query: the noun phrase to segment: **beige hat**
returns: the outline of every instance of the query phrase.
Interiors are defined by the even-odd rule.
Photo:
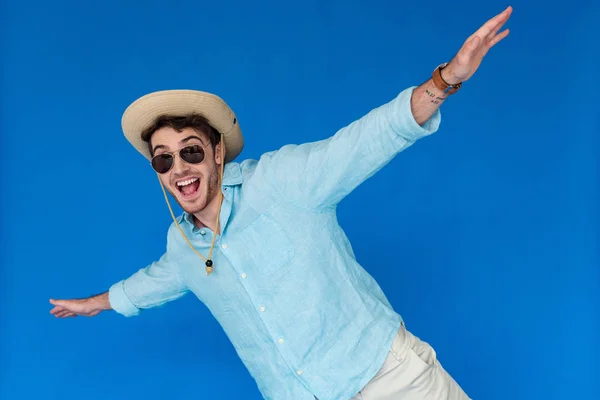
[[[222,99],[212,93],[190,90],[167,90],[150,93],[134,101],[125,111],[122,117],[122,128],[126,138],[143,156],[150,160],[151,156],[146,142],[142,140],[141,135],[158,117],[165,115],[172,115],[181,116],[192,113],[204,116],[214,128],[222,134],[226,149],[225,162],[231,161],[239,155],[243,148],[244,142],[239,123],[234,113]]]

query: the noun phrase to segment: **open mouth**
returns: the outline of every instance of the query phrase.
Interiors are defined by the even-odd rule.
[[[197,178],[190,178],[183,181],[176,182],[176,185],[180,192],[184,198],[188,198],[194,196],[197,192],[199,188],[200,180]]]

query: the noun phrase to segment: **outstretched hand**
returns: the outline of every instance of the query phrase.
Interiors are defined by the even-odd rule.
[[[509,28],[499,33],[500,30],[510,17],[512,13],[512,8],[510,5],[508,8],[488,21],[466,40],[456,55],[442,71],[442,78],[449,84],[456,84],[468,80],[476,71],[480,65],[483,58],[491,48],[506,37],[509,33]]]
[[[55,306],[50,311],[51,314],[58,318],[62,318],[75,317],[79,315],[83,316],[92,317],[98,315],[100,312],[111,309],[110,302],[109,303],[108,293],[103,293],[96,296],[83,299],[61,300],[50,299],[50,303]]]

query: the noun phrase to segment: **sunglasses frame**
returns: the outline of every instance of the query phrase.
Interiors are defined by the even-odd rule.
[[[205,144],[188,144],[177,149],[169,152],[164,152],[153,156],[150,161],[151,166],[154,171],[159,174],[165,174],[169,172],[173,167],[175,163],[175,156],[179,157],[183,162],[194,165],[198,165],[202,163],[206,160],[206,147],[210,146],[210,141]],[[204,155],[203,159],[198,163],[192,163],[187,161],[181,156],[181,152],[186,149],[193,146],[199,146],[203,149]],[[173,160],[169,169],[164,172],[160,172],[155,169],[153,162],[155,158],[160,157],[165,155],[170,155]]]

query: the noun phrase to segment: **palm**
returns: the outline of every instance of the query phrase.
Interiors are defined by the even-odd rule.
[[[509,6],[506,10],[489,20],[467,39],[455,57],[448,66],[449,80],[455,80],[458,82],[463,82],[469,79],[475,73],[482,61],[482,60],[489,50],[508,35],[510,29],[506,29],[499,33],[500,30],[510,17],[513,8]]]

